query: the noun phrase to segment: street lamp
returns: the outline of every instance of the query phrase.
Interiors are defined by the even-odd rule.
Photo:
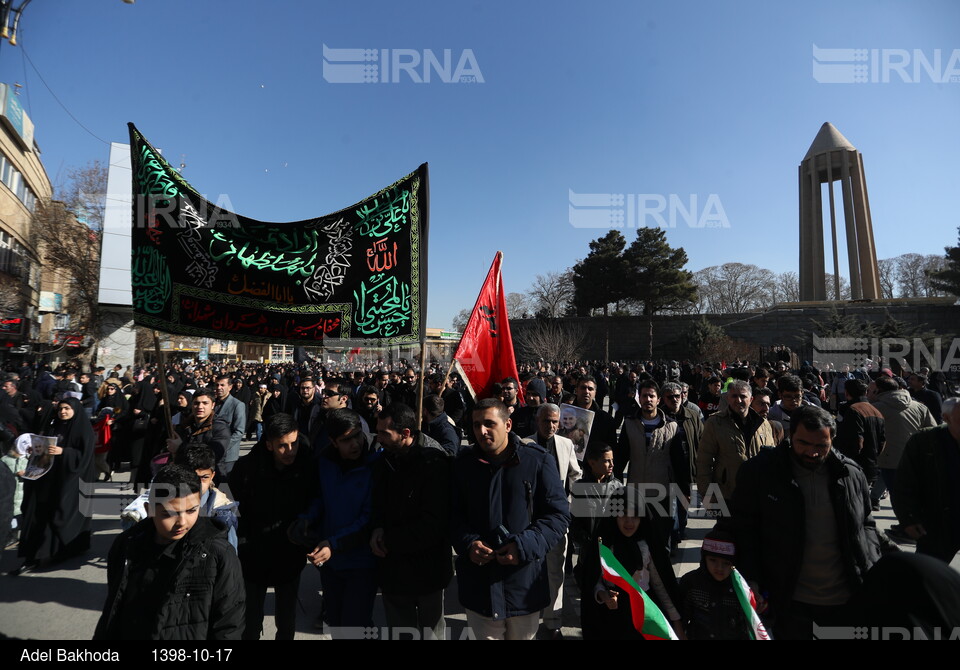
[[[17,30],[21,15],[23,11],[32,0],[23,0],[19,7],[13,8],[14,0],[0,0],[0,39],[4,39],[8,40],[12,47],[17,45],[16,38]],[[135,4],[135,0],[122,0],[126,4]]]

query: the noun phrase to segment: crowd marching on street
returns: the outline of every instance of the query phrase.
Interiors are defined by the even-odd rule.
[[[0,401],[0,546],[18,556],[17,566],[0,579],[21,579],[91,552],[91,517],[82,509],[80,487],[127,472],[138,496],[116,516],[117,537],[107,555],[107,586],[93,640],[260,640],[268,591],[273,590],[276,639],[295,639],[298,602],[313,608],[317,628],[338,639],[370,626],[379,593],[388,629],[416,630],[422,638],[445,639],[445,591],[452,588],[473,637],[480,639],[563,639],[564,584],[580,592],[577,620],[584,639],[810,639],[823,627],[900,626],[928,630],[960,627],[960,576],[948,565],[960,548],[960,397],[942,372],[877,363],[867,368],[800,361],[782,346],[766,361],[532,361],[518,365],[518,378],[503,378],[490,397],[473,398],[444,360],[427,364],[351,360],[271,364],[178,361],[136,369],[23,366],[6,370]],[[699,567],[678,579],[675,563],[693,512],[715,521],[701,544]],[[300,579],[309,563],[319,571],[323,595],[304,594]],[[899,524],[881,533],[872,515],[887,499]]]

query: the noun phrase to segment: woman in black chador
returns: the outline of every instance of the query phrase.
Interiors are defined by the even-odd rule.
[[[44,434],[59,437],[57,446],[48,448],[54,458],[51,470],[35,481],[25,481],[22,512],[24,525],[17,553],[25,561],[15,574],[62,561],[88,551],[90,544],[90,518],[81,509],[80,481],[95,481],[94,460],[94,447],[95,439],[92,427],[80,401],[74,398],[65,398],[57,404],[56,418]]]

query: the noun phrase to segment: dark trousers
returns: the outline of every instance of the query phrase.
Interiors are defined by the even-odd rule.
[[[917,542],[917,553],[932,556],[948,563],[952,561],[960,547],[956,541],[947,543],[935,541],[932,541],[929,535],[920,538]]]
[[[372,612],[377,591],[375,569],[336,570],[324,564],[321,570],[326,621],[331,628],[346,628],[367,627],[372,625]],[[335,638],[342,636],[335,630],[330,632]],[[349,631],[345,636],[350,637]]]
[[[773,640],[812,640],[817,633],[817,638],[830,638],[833,631],[816,631],[820,627],[836,627],[839,619],[845,610],[845,606],[819,606],[793,601],[787,609],[776,612],[773,636]]]
[[[884,490],[889,491],[891,505],[893,500],[897,469],[879,468],[879,474],[871,491],[871,503],[879,503]]]
[[[393,629],[407,629],[406,633],[398,630],[397,633],[401,638],[413,630],[418,631],[422,639],[444,639],[445,624],[443,612],[443,589],[433,593],[422,595],[409,595],[383,594],[383,600],[387,624],[391,629],[391,639],[395,638]]]
[[[277,631],[275,639],[280,640],[293,640],[295,631],[297,597],[300,579],[299,573],[293,581],[274,586],[275,600],[275,620]],[[268,586],[267,584],[245,580],[246,601],[245,628],[242,639],[247,640],[258,640],[261,636],[264,613],[264,603]]]

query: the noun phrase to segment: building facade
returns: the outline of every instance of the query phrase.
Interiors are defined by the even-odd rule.
[[[33,125],[21,105],[14,86],[0,83],[0,358],[7,360],[21,358],[29,354],[31,344],[39,339],[39,312],[42,265],[33,233],[33,218],[39,201],[50,198],[52,193],[51,183],[40,160],[40,151],[34,139]]]

